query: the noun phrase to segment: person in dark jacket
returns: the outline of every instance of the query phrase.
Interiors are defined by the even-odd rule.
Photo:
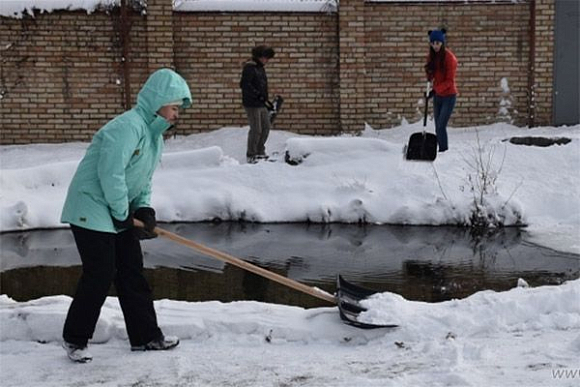
[[[456,101],[456,96],[458,92],[455,81],[457,65],[457,59],[451,50],[446,47],[446,29],[434,30],[428,32],[430,45],[429,53],[425,67],[427,79],[432,82],[433,88],[432,92],[434,116],[439,152],[445,152],[448,148],[447,125],[453,111]]]
[[[186,81],[171,69],[161,69],[152,73],[138,94],[136,106],[111,120],[95,134],[70,183],[62,214],[61,221],[70,225],[82,263],[82,273],[63,328],[63,346],[72,361],[83,363],[93,360],[86,346],[95,329],[101,308],[107,296],[110,286],[114,282],[132,350],[164,350],[178,346],[179,340],[174,336],[164,336],[158,326],[150,288],[143,274],[143,257],[139,240],[155,237],[156,218],[154,209],[150,207],[152,177],[163,150],[163,133],[178,121],[179,109],[190,106],[192,97]],[[134,228],[133,219],[141,220],[145,228]]]
[[[269,133],[271,125],[269,117],[268,110],[266,106],[269,102],[268,95],[268,82],[265,67],[269,60],[273,58],[275,54],[274,50],[270,47],[266,46],[258,46],[252,49],[252,58],[244,64],[240,82],[240,86],[242,91],[242,103],[245,109],[250,127],[247,142],[247,150],[246,154],[248,163],[255,163],[260,160],[267,159],[268,157],[265,150],[265,146]]]

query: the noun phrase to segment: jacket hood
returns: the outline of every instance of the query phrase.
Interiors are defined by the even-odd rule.
[[[263,63],[257,58],[250,58],[246,63],[245,61],[244,66],[250,65],[253,66],[260,67],[264,67]]]
[[[183,100],[181,107],[186,108],[190,106],[192,101],[190,90],[186,82],[181,76],[171,69],[160,69],[151,74],[148,79],[139,92],[137,98],[137,107],[145,113],[148,122],[154,119],[156,112],[165,105],[178,100]]]

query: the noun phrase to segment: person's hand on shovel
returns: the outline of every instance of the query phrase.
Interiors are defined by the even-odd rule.
[[[434,91],[432,87],[432,83],[431,82],[427,82],[427,85],[425,94],[425,98],[428,99],[432,98],[434,95]]]
[[[142,240],[147,239],[152,239],[158,237],[154,230],[157,225],[154,209],[149,207],[141,207],[136,210],[133,216],[135,219],[139,220],[143,223],[143,227],[135,227],[134,232],[138,239]]]
[[[149,207],[141,207],[136,210],[134,214],[130,214],[125,220],[121,221],[118,220],[113,217],[113,222],[116,228],[121,230],[132,229],[136,237],[140,240],[157,238],[157,235],[154,230],[157,224],[156,221],[154,209]],[[134,219],[141,221],[138,225],[134,223]]]

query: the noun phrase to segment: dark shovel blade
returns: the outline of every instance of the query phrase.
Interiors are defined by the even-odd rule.
[[[373,324],[359,321],[358,318],[360,313],[368,310],[360,304],[360,301],[376,293],[375,291],[358,286],[348,282],[340,275],[337,276],[337,293],[338,305],[341,319],[346,323],[353,326],[364,329],[389,328],[394,328],[399,326],[395,324]]]
[[[406,154],[405,156],[406,160],[421,161],[435,161],[437,154],[437,138],[435,134],[427,132],[418,132],[411,135],[406,149]]]

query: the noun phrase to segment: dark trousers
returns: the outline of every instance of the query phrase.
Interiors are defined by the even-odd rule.
[[[260,155],[265,155],[265,144],[269,135],[271,125],[267,109],[264,107],[245,107],[249,125],[250,127],[248,135],[246,157],[252,157]]]
[[[123,315],[130,343],[133,346],[143,345],[163,335],[157,324],[156,314],[154,309],[151,290],[143,274],[143,257],[139,241],[131,230],[117,234],[100,232],[86,229],[71,225],[72,232],[82,261],[82,274],[64,324],[63,335],[64,341],[83,346],[91,339],[97,323],[101,308],[105,300],[111,285],[114,281]]]
[[[434,115],[436,134],[440,151],[444,151],[448,149],[447,125],[453,111],[456,101],[456,95],[448,96],[445,97],[434,95]]]

